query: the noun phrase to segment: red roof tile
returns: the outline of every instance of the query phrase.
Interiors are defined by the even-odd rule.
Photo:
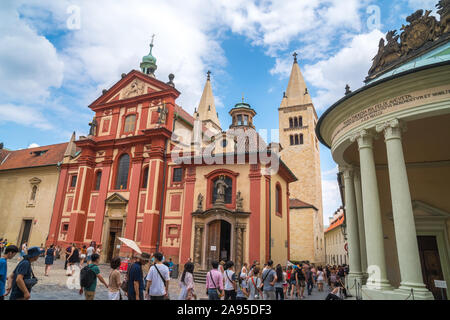
[[[289,207],[292,208],[313,208],[316,210],[318,209],[313,205],[305,202],[298,199],[289,199]]]
[[[62,144],[57,144],[32,148],[13,151],[5,151],[9,153],[8,157],[3,157],[3,162],[0,162],[0,171],[14,169],[43,166],[54,165],[63,160],[64,154],[67,147],[68,143],[60,143]],[[2,158],[1,154],[6,150],[0,150],[0,158]],[[39,155],[39,151],[47,151]]]
[[[343,224],[345,218],[344,214],[340,214],[340,216],[331,223],[329,227],[325,230],[325,233],[334,229],[339,226]]]

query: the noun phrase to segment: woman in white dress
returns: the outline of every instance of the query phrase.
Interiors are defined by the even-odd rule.
[[[196,293],[195,295],[194,282],[193,276],[194,268],[194,264],[190,262],[189,262],[184,265],[184,270],[179,283],[181,290],[179,297],[179,300],[196,300],[197,298]]]

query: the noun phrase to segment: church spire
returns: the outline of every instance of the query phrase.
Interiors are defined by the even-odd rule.
[[[152,77],[155,77],[154,72],[156,71],[157,67],[156,63],[156,59],[152,54],[153,44],[155,35],[153,33],[150,47],[150,51],[148,55],[144,56],[140,65],[141,71],[146,74]]]
[[[297,59],[297,53],[293,53],[294,60],[287,89],[285,95],[282,100],[281,107],[285,107],[299,105],[311,104],[312,102],[311,98],[308,91],[306,84],[301,72]]]
[[[197,111],[194,115],[196,119],[198,115],[198,119],[204,122],[211,122],[216,129],[220,129],[221,128],[215,106],[214,98],[212,90],[210,78],[211,73],[209,70],[207,73],[207,80],[205,85],[203,91],[199,105]]]

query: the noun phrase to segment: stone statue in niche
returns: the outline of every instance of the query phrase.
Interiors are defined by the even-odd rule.
[[[201,193],[198,195],[197,202],[197,211],[203,211],[203,202],[204,198],[202,194]]]
[[[158,111],[157,112],[159,113],[158,124],[165,124],[166,122],[168,111],[165,103],[164,102],[162,108],[160,107],[158,107]]]
[[[224,176],[220,176],[218,180],[214,183],[216,184],[214,185],[217,191],[215,205],[223,205],[225,202],[225,194],[226,188],[230,187],[226,184]]]
[[[243,199],[241,195],[241,192],[239,191],[237,192],[236,201],[236,210],[239,211],[243,211]]]
[[[96,129],[98,125],[96,120],[94,116],[92,123],[91,121],[89,124],[90,127],[89,136],[95,136],[96,132]]]

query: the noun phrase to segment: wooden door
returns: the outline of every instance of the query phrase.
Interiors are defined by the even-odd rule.
[[[21,246],[26,242],[27,242],[29,246],[29,240],[30,232],[31,230],[32,220],[23,220],[22,234],[21,236],[19,248],[21,251]]]
[[[442,298],[441,289],[435,287],[434,280],[444,280],[438,248],[437,242],[435,236],[418,236],[418,242],[421,265],[424,282],[427,288],[431,291],[433,295],[436,300],[441,300]],[[447,299],[445,289],[444,290],[444,299]]]
[[[120,256],[119,255],[120,249],[116,247],[120,244],[119,243],[118,237],[120,237],[122,232],[122,220],[110,220],[109,238],[108,241],[107,261],[109,262],[114,257]]]
[[[206,252],[207,262],[206,269],[211,269],[211,261],[219,261],[220,247],[221,221],[217,220],[210,223],[208,227],[207,243]]]

